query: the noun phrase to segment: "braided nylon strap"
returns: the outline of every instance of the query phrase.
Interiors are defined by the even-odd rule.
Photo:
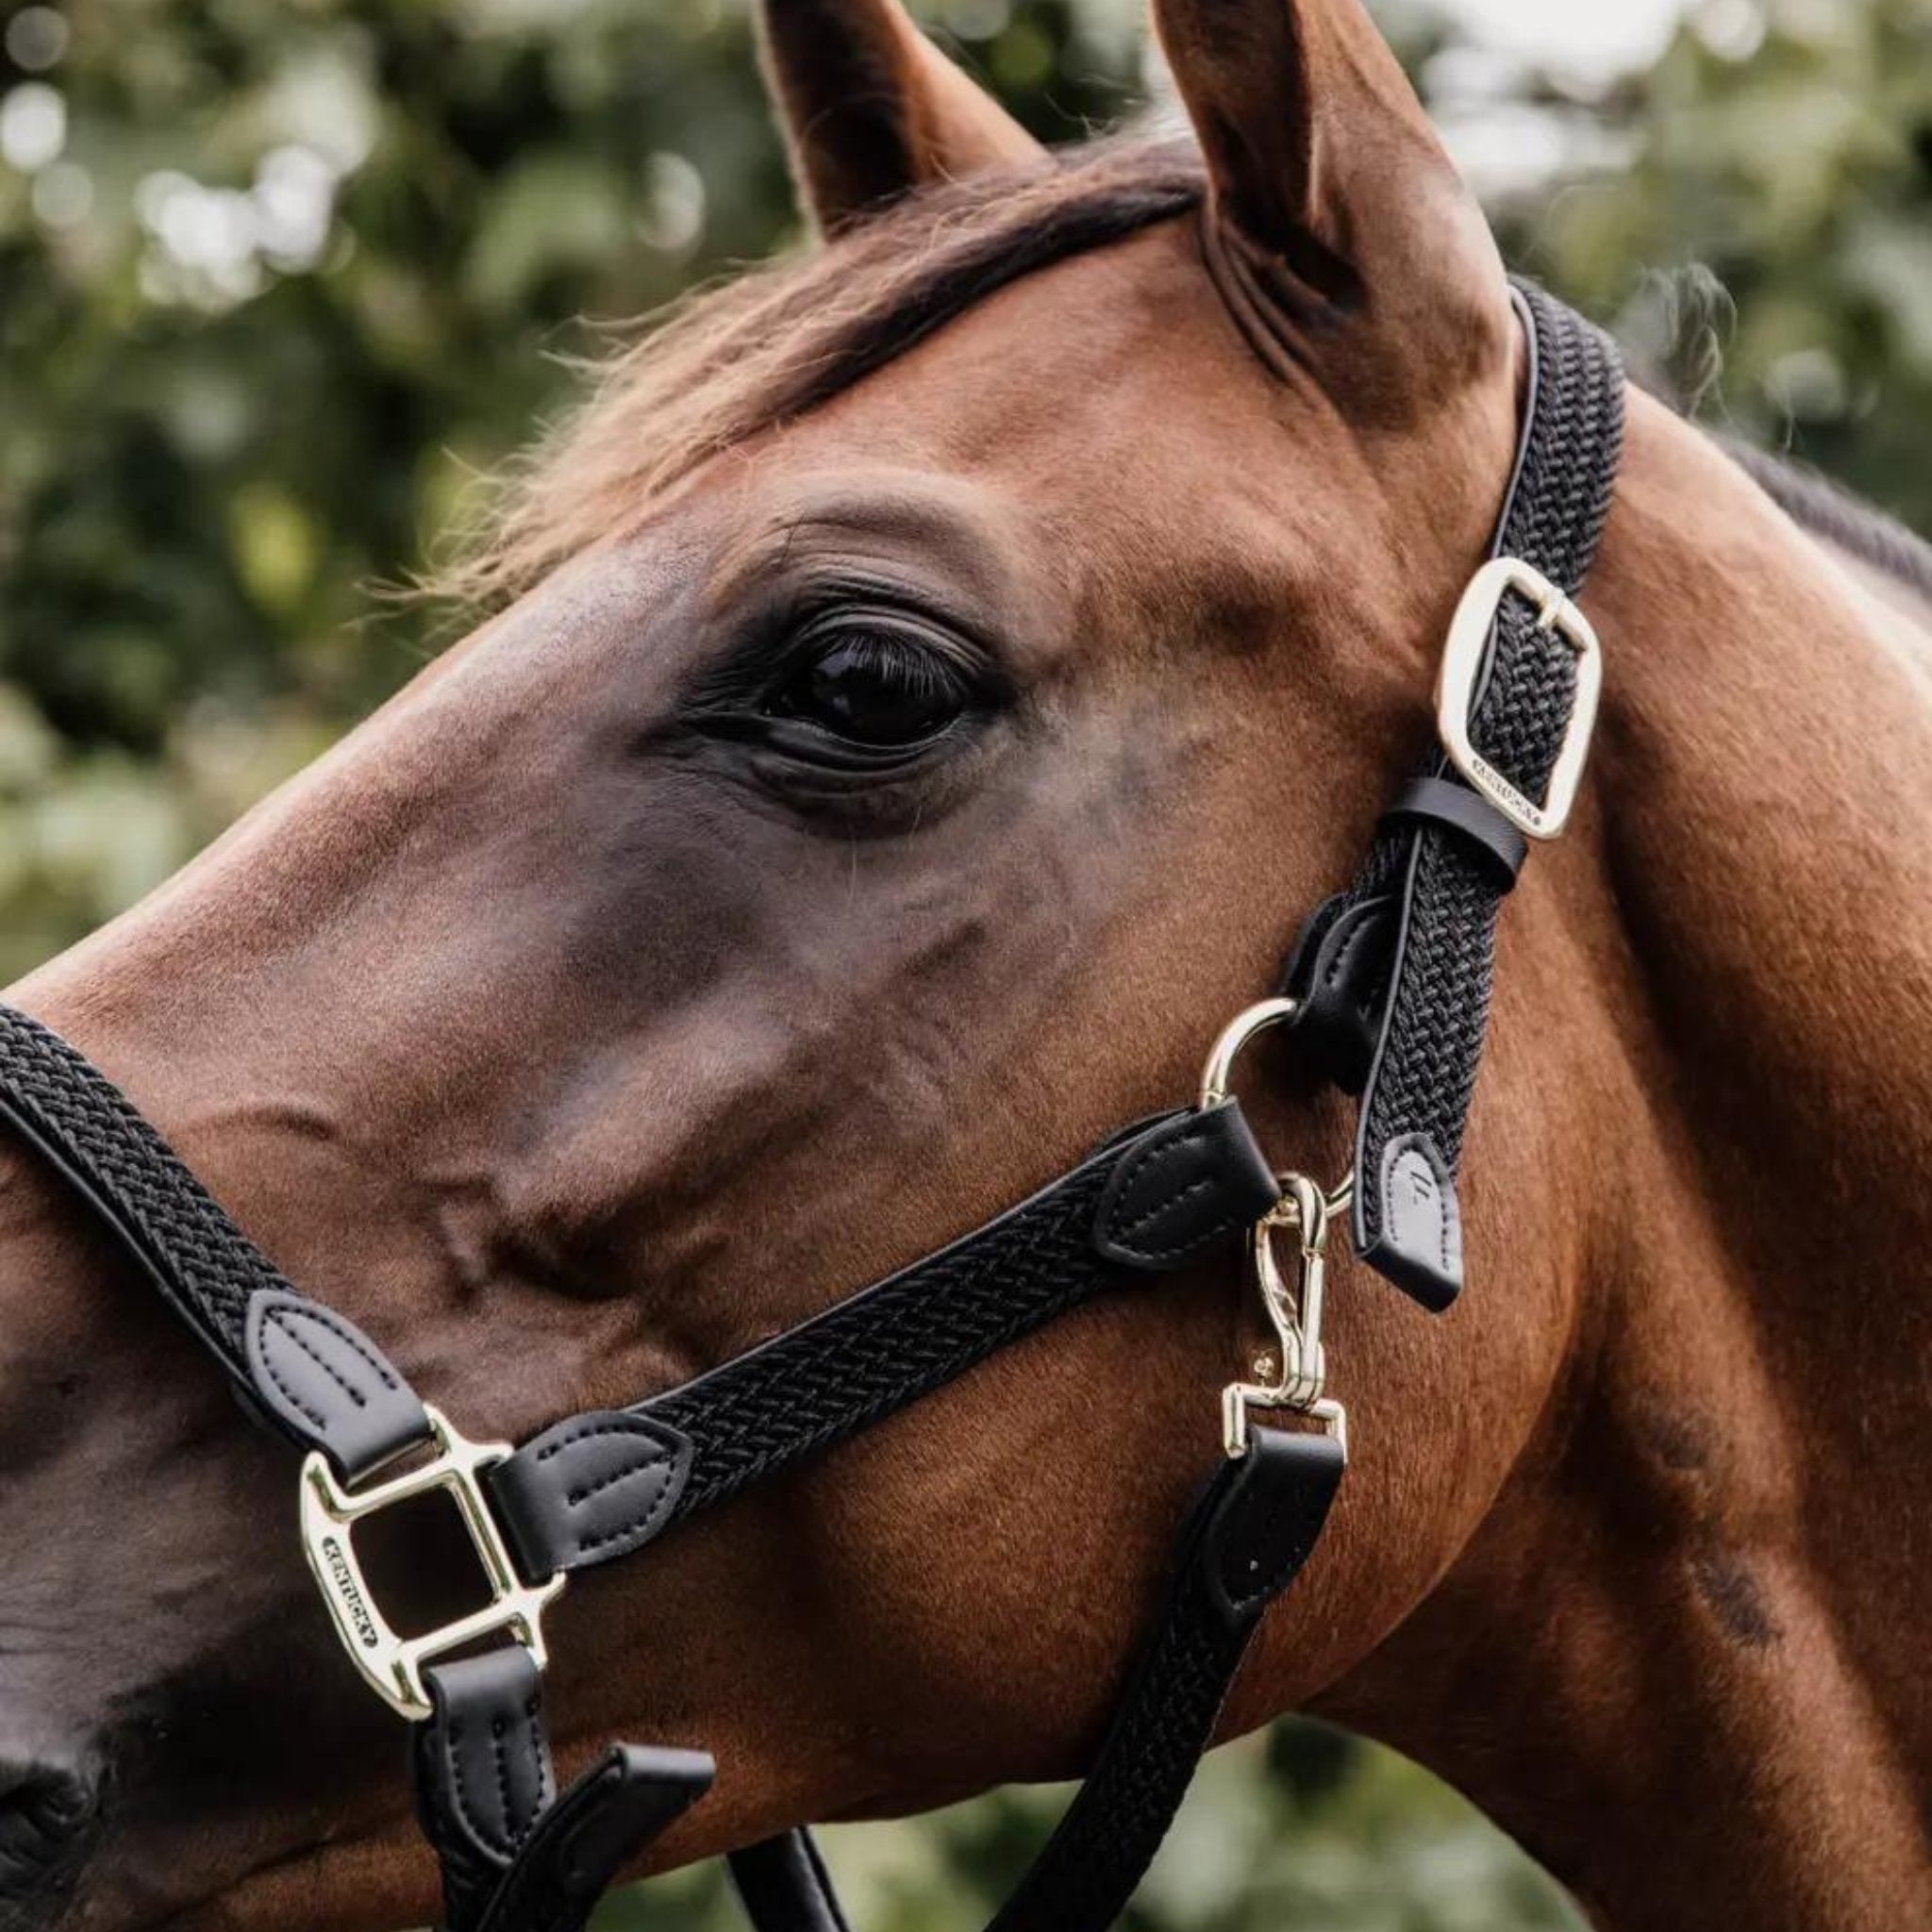
[[[253,1391],[245,1341],[248,1305],[258,1291],[292,1294],[291,1285],[250,1241],[120,1091],[65,1041],[28,1016],[0,1004],[0,1118],[8,1122],[95,1208],[124,1248],[243,1388]]]
[[[1247,1457],[1219,1464],[1183,1529],[1167,1596],[1129,1675],[1088,1777],[1033,1865],[987,1932],[1105,1932],[1117,1923],[1174,1820],[1246,1651],[1265,1613],[1299,1575],[1321,1537],[1345,1467],[1342,1446],[1329,1438],[1257,1430]],[[734,1856],[732,1868],[755,1932],[846,1932],[847,1922],[806,1835],[794,1834]]]
[[[1365,958],[1351,964],[1380,1029],[1358,1115],[1354,1234],[1358,1254],[1427,1306],[1447,1306],[1462,1283],[1455,1181],[1491,1004],[1497,916],[1508,884],[1471,843],[1442,824],[1404,820],[1386,823],[1355,885],[1319,908],[1303,934],[1288,983],[1298,997],[1321,941],[1345,916],[1384,911]],[[1534,348],[1533,391],[1520,467],[1492,554],[1524,558],[1571,596],[1579,591],[1594,558],[1611,500],[1623,436],[1624,374],[1616,349],[1599,331],[1530,283],[1517,288]],[[1475,748],[1531,798],[1541,796],[1566,736],[1576,689],[1572,647],[1539,624],[1537,607],[1511,593],[1501,605],[1470,729]],[[1420,1195],[1427,1211],[1415,1219],[1431,1237],[1420,1252],[1411,1229],[1401,1229],[1396,1188]],[[1426,774],[1460,785],[1463,781],[1445,758],[1433,758]]]
[[[686,1435],[694,1446],[691,1476],[673,1513],[674,1520],[710,1506],[790,1464],[852,1436],[1103,1291],[1132,1279],[1129,1271],[1102,1257],[1093,1241],[1094,1212],[1113,1168],[1098,1159],[1075,1171],[995,1224],[757,1349],[640,1407],[640,1412]]]

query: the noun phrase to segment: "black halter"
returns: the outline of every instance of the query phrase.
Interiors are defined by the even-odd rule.
[[[1225,1396],[1227,1448],[1182,1531],[1172,1586],[1089,1778],[1024,1882],[994,1921],[995,1932],[1103,1932],[1124,1907],[1173,1820],[1254,1629],[1310,1555],[1346,1462],[1341,1410],[1326,1397],[1318,1324],[1327,1223],[1348,1197],[1271,1171],[1224,1084],[1226,1064],[1253,1030],[1282,1022],[1336,1082],[1362,1095],[1352,1211],[1357,1252],[1428,1308],[1445,1307],[1462,1284],[1455,1174],[1488,1010],[1496,914],[1533,838],[1559,833],[1591,733],[1598,674],[1596,640],[1574,606],[1609,504],[1622,435],[1622,373],[1607,340],[1539,290],[1517,291],[1533,362],[1521,451],[1491,562],[1474,580],[1452,630],[1438,701],[1443,750],[1387,814],[1358,882],[1315,913],[1294,951],[1282,995],[1242,1014],[1218,1045],[1200,1103],[1133,1125],[999,1219],[691,1382],[623,1409],[573,1416],[515,1449],[459,1437],[351,1322],[297,1292],[245,1238],[128,1101],[79,1054],[26,1016],[0,1007],[0,1113],[70,1182],[224,1369],[253,1417],[307,1453],[300,1484],[303,1546],[347,1653],[380,1697],[411,1721],[418,1814],[442,1865],[446,1932],[578,1932],[613,1875],[708,1787],[714,1767],[703,1753],[616,1745],[562,1793],[556,1792],[541,1714],[542,1612],[571,1574],[641,1548],[683,1519],[900,1409],[1071,1308],[1250,1242],[1276,1345]],[[396,1638],[358,1562],[355,1522],[432,1489],[456,1498],[492,1588],[489,1607],[427,1637]],[[799,1831],[734,1855],[734,1877],[758,1932],[843,1932],[844,1922],[809,1837]],[[1291,1288],[1274,1271],[1271,1232],[1297,1236],[1302,1273]],[[1249,1428],[1250,1409],[1299,1413],[1310,1429]]]

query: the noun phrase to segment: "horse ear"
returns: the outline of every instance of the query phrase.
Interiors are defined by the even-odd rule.
[[[1023,166],[1041,158],[1046,151],[992,99],[929,42],[896,0],[761,0],[765,71],[784,121],[800,192],[818,226],[829,233],[915,187],[1000,167]]]
[[[1272,331],[1307,338],[1312,323],[1365,308],[1441,326],[1479,306],[1489,313],[1507,312],[1500,265],[1488,230],[1387,42],[1357,0],[1153,0],[1158,35],[1207,161],[1210,184],[1208,238],[1218,270],[1232,269],[1242,306],[1269,308]]]

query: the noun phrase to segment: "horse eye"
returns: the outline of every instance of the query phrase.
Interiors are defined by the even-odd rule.
[[[829,631],[766,705],[769,715],[802,722],[847,742],[871,749],[910,748],[941,736],[971,708],[974,694],[962,669],[931,645],[886,631],[850,628]]]

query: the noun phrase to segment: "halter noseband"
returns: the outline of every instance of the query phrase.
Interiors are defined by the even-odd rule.
[[[1521,449],[1491,561],[1474,578],[1452,625],[1438,691],[1440,751],[1385,815],[1358,880],[1307,922],[1279,994],[1236,1018],[1214,1047],[1198,1104],[1135,1124],[998,1219],[678,1389],[558,1423],[518,1448],[462,1438],[350,1321],[296,1291],[255,1248],[132,1105],[79,1054],[25,1015],[0,1006],[0,1114],[71,1184],[230,1378],[250,1415],[306,1453],[299,1488],[302,1545],[346,1652],[375,1694],[411,1722],[417,1813],[442,1866],[446,1932],[578,1932],[615,1874],[709,1786],[714,1766],[704,1753],[615,1745],[559,1795],[541,1716],[542,1615],[573,1574],[644,1547],[678,1522],[895,1412],[1080,1304],[1249,1244],[1270,1340],[1224,1395],[1225,1450],[1183,1528],[1170,1589],[1090,1776],[992,1932],[1104,1932],[1124,1907],[1173,1821],[1254,1630],[1315,1547],[1345,1467],[1345,1418],[1326,1393],[1320,1311],[1330,1221],[1350,1212],[1357,1253],[1427,1308],[1446,1308],[1463,1281],[1456,1171],[1488,1013],[1496,916],[1528,847],[1561,832],[1587,754],[1600,677],[1597,640],[1574,604],[1607,513],[1622,439],[1623,376],[1613,347],[1568,309],[1526,283],[1515,291],[1532,358]],[[1281,1024],[1326,1075],[1361,1098],[1354,1173],[1333,1191],[1270,1169],[1227,1087],[1244,1041]],[[474,1541],[492,1599],[474,1614],[413,1639],[392,1629],[356,1554],[357,1523],[431,1490],[451,1494]],[[733,1874],[757,1932],[844,1932],[844,1921],[810,1837],[802,1830],[732,1855]],[[1299,1414],[1306,1430],[1252,1427],[1253,1410]],[[1277,1230],[1294,1238],[1295,1278],[1284,1281],[1274,1254]]]

